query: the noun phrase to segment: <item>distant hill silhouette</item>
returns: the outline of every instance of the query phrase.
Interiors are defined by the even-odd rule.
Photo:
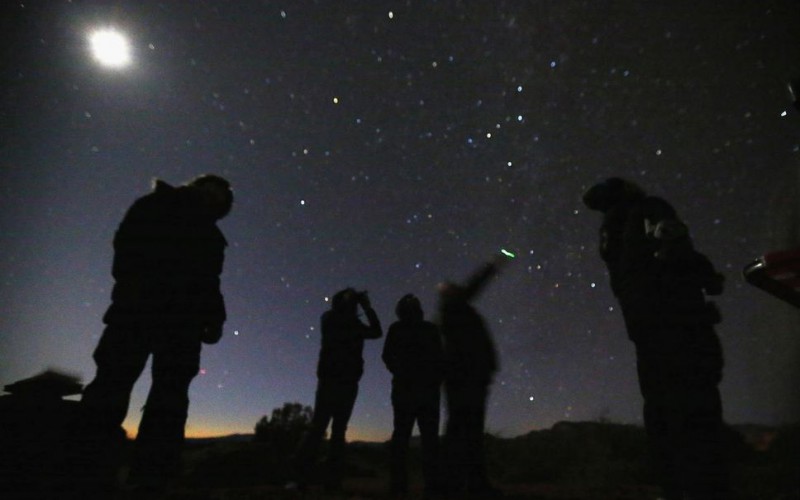
[[[246,433],[237,433],[229,435],[208,437],[202,437],[186,438],[185,441],[187,448],[192,448],[218,444],[225,443],[247,443],[252,442],[254,438],[254,434]]]

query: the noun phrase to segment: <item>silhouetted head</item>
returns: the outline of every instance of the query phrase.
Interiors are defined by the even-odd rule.
[[[593,186],[583,194],[583,203],[590,209],[602,212],[604,213],[619,203],[625,201],[633,201],[641,199],[646,196],[645,192],[637,185],[629,181],[617,177],[613,177]]]
[[[354,288],[348,287],[334,294],[331,300],[331,309],[336,312],[341,313],[356,314],[357,310],[359,294]]]
[[[198,190],[209,213],[216,221],[226,216],[231,210],[233,201],[233,193],[229,182],[224,178],[211,174],[204,174],[193,179],[187,183],[187,187]]]
[[[422,321],[424,318],[424,313],[421,307],[421,304],[418,298],[412,294],[405,294],[398,302],[395,309],[396,314],[399,320],[403,321],[416,322]]]

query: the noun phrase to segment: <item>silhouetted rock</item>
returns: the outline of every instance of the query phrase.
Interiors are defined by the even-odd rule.
[[[4,390],[9,393],[16,396],[28,398],[61,398],[67,396],[81,394],[83,389],[80,379],[76,377],[51,370],[47,370],[37,375],[4,386]]]
[[[5,498],[29,498],[44,497],[53,492],[61,490],[72,481],[69,465],[73,462],[70,455],[71,426],[77,416],[78,406],[77,401],[63,400],[63,396],[79,394],[83,388],[78,378],[49,370],[35,376],[4,386],[5,391],[12,394],[0,396],[0,493]]]

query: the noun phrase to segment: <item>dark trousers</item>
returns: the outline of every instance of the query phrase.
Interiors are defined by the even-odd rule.
[[[201,344],[198,331],[194,328],[138,324],[112,325],[107,326],[94,353],[97,370],[94,380],[85,388],[81,403],[86,427],[95,436],[110,436],[119,429],[127,414],[131,392],[146,364],[148,357],[152,355],[152,383],[137,434],[135,461],[132,474],[145,480],[169,477],[177,472],[188,412],[188,392],[190,383],[199,371]]]
[[[394,380],[392,386],[392,401],[394,417],[394,429],[391,441],[391,489],[396,492],[407,492],[408,485],[407,457],[410,438],[416,421],[419,428],[422,450],[422,468],[426,491],[437,490],[440,410],[440,384],[415,384]]]
[[[325,480],[327,486],[339,487],[343,478],[344,468],[345,437],[348,423],[358,394],[358,381],[319,380],[315,396],[314,413],[310,429],[300,445],[294,459],[294,473],[299,482],[306,481],[316,460],[322,440],[330,422],[331,432],[327,476]]]
[[[448,415],[444,440],[443,470],[445,475],[445,487],[452,495],[465,491],[476,493],[490,488],[486,470],[484,454],[484,429],[488,391],[488,384],[459,381],[445,381],[445,391]]]
[[[686,498],[708,500],[728,498],[728,475],[723,440],[724,428],[720,395],[718,390],[722,369],[722,354],[718,339],[710,327],[680,327],[662,331],[657,335],[637,341],[637,366],[641,391],[644,399],[644,420],[653,462],[667,500]]]

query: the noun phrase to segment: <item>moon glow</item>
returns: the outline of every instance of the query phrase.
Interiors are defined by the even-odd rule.
[[[120,69],[129,65],[132,59],[129,42],[123,34],[113,29],[101,29],[90,34],[89,39],[92,54],[97,62],[105,67],[116,69]]]

